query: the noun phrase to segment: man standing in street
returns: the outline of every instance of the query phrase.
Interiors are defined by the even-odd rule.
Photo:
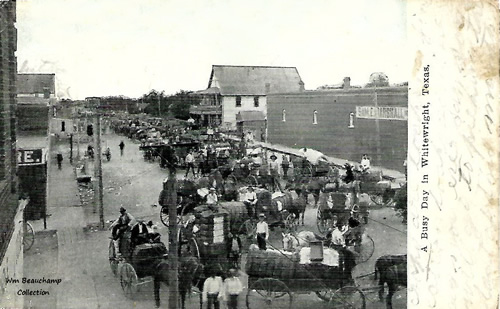
[[[63,157],[61,153],[58,153],[57,155],[57,159],[58,169],[61,170],[62,166]]]
[[[287,155],[283,155],[282,158],[282,163],[281,163],[283,171],[284,178],[287,179],[288,176],[287,175],[289,167],[289,161]]]
[[[125,145],[123,141],[124,140],[122,140],[119,145],[120,151],[120,155],[123,156],[123,153]]]
[[[256,230],[257,243],[260,250],[266,250],[267,248],[266,241],[268,240],[269,234],[268,226],[267,222],[264,221],[266,217],[264,213],[260,213],[262,214],[259,214],[259,222],[257,223]]]
[[[186,156],[185,161],[187,168],[185,176],[185,178],[187,178],[190,170],[191,169],[194,178],[195,176],[196,178],[195,169],[195,163],[194,165],[195,159],[193,155],[192,150],[191,149]]]
[[[271,176],[272,188],[275,193],[278,189],[281,193],[282,190],[279,177],[279,164],[277,161],[277,156],[273,154],[270,157],[271,161],[269,164],[269,171]]]
[[[213,309],[211,308],[219,309],[220,307],[219,299],[223,297],[223,285],[222,278],[217,275],[214,265],[209,265],[209,278],[206,279],[203,285],[202,298],[203,303],[207,303],[207,309]]]
[[[237,276],[237,270],[233,268],[229,270],[229,277],[225,279],[224,284],[224,300],[226,301],[228,309],[237,309],[238,301],[238,297],[240,293],[241,293],[243,289],[242,284],[240,280]]]

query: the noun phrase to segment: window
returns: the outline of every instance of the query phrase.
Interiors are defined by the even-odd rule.
[[[61,124],[61,132],[65,132],[65,121],[62,121]]]
[[[286,111],[284,108],[282,111],[282,121],[285,122],[286,122]]]
[[[349,124],[348,128],[354,128],[354,122],[353,124],[354,118],[354,114],[352,111],[349,115]]]
[[[241,96],[236,96],[236,107],[241,107]]]
[[[259,107],[259,98],[260,97],[256,96],[254,98],[254,107]]]
[[[317,116],[317,112],[316,109],[313,113],[313,124],[318,124]]]

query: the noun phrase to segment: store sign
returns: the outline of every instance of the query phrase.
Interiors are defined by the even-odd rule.
[[[360,106],[356,106],[356,118],[372,119],[391,120],[401,120],[408,121],[408,107],[390,107]]]
[[[18,154],[17,159],[19,166],[45,164],[46,162],[43,149],[18,149]]]

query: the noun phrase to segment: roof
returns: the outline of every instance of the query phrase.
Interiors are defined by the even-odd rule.
[[[296,67],[251,66],[241,66],[213,65],[208,87],[219,87],[221,95],[266,95],[267,93],[298,92],[303,90],[303,83]]]
[[[25,94],[44,93],[44,89],[48,88],[51,94],[55,94],[55,74],[51,73],[49,74],[17,74],[17,93],[21,94]]]
[[[265,117],[263,112],[259,111],[241,111],[237,114],[236,115],[236,122],[255,121],[265,121]]]

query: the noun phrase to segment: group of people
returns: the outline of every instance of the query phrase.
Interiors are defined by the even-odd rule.
[[[133,250],[134,247],[145,243],[150,243],[161,242],[161,235],[159,234],[157,226],[150,220],[147,224],[141,220],[137,220],[137,222],[134,226],[130,227],[130,225],[133,219],[131,215],[127,213],[126,209],[124,207],[120,207],[120,215],[117,220],[116,219],[110,227],[112,231],[112,236],[113,242],[117,256],[119,256],[124,253],[121,252],[119,243],[123,236],[126,231],[131,227],[131,249]]]
[[[204,282],[202,294],[202,301],[207,304],[207,309],[219,309],[221,300],[225,301],[228,309],[236,309],[238,304],[238,296],[243,290],[243,286],[237,275],[238,273],[236,269],[229,269],[229,276],[223,281],[221,276],[217,272],[215,267],[210,267],[208,271],[210,272],[209,276]]]

